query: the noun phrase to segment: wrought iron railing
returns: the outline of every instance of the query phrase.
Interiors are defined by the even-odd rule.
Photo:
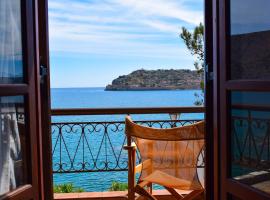
[[[270,166],[270,108],[265,106],[243,105],[233,105],[231,126],[232,134],[232,162],[237,165],[244,167],[251,170],[256,170],[265,169],[269,170]]]
[[[93,172],[122,171],[127,171],[128,167],[127,158],[127,152],[123,150],[126,140],[124,132],[125,125],[124,121],[87,121],[81,122],[52,122],[52,139],[53,143],[52,147],[53,163],[53,173],[70,173]],[[114,114],[148,114],[199,113],[203,113],[205,108],[197,107],[182,108],[176,107],[178,108],[136,108],[114,109],[60,109],[51,111],[53,116],[99,115]],[[197,118],[199,119],[163,120],[145,120],[135,121],[136,123],[151,127],[162,128],[170,128],[192,124],[203,119]],[[204,152],[202,152],[200,157],[201,161],[197,163],[199,168],[204,166]],[[137,162],[140,162],[140,156],[137,152]]]

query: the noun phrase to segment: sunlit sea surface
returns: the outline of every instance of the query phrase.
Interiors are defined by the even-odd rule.
[[[200,93],[200,90],[192,90],[150,91],[104,91],[104,88],[67,88],[63,89],[51,89],[52,103],[52,108],[113,108],[136,107],[162,107],[185,106],[194,106],[194,102],[196,99],[194,95],[196,93]],[[82,188],[86,191],[107,191],[113,181],[123,182],[127,182],[127,172],[100,172],[98,173],[86,173],[54,174],[54,184],[73,183],[74,186]],[[53,117],[52,122],[77,121],[124,121],[124,115],[105,115],[103,116],[82,116],[60,117]],[[170,119],[169,114],[156,114],[154,115],[133,115],[132,118],[136,120],[166,120]],[[179,117],[182,119],[203,119],[203,114],[184,114]],[[68,137],[65,142],[76,145],[77,138],[75,142],[73,137]],[[90,141],[90,145],[92,145],[95,150],[99,147],[99,143],[95,141]],[[59,149],[55,149],[54,161],[60,160],[57,156],[59,153]],[[119,145],[122,143],[115,138],[114,139],[114,143]],[[52,136],[53,146],[56,141],[56,137]]]

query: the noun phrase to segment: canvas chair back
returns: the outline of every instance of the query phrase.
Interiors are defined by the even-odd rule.
[[[160,183],[162,185],[171,185],[171,187],[186,190],[196,190],[203,189],[197,173],[198,158],[204,146],[204,141],[205,137],[204,130],[204,123],[203,121],[190,125],[167,129],[160,129],[147,127],[139,125],[133,122],[130,117],[126,117],[126,132],[129,144],[131,140],[135,142],[141,157],[142,167],[141,174],[138,182],[148,179],[154,179],[156,183]]]

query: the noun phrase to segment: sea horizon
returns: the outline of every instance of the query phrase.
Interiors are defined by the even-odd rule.
[[[88,87],[52,87],[50,88],[51,90],[56,89],[104,89],[104,91],[118,91],[116,92],[125,91],[178,91],[195,90],[200,90],[198,89],[164,89],[160,88],[152,89],[147,88],[145,89],[141,88],[137,89],[127,89],[111,90],[105,90],[106,86],[105,87],[103,86],[91,87],[92,86]]]

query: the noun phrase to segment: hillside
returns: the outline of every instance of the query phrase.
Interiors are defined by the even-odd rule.
[[[142,69],[133,72],[127,75],[120,76],[111,82],[113,83],[106,86],[106,90],[114,91],[127,90],[172,90],[195,89],[200,89],[200,83],[201,79],[199,74],[195,71],[187,70],[146,70]]]

